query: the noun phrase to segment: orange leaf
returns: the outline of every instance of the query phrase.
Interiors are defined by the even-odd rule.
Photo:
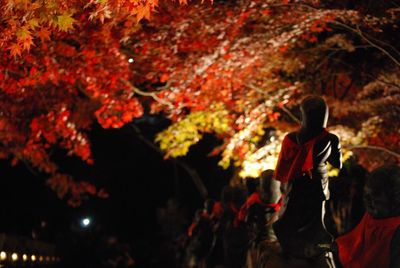
[[[164,73],[164,74],[161,75],[160,80],[161,83],[165,82],[169,79],[169,75]]]
[[[138,22],[144,18],[148,20],[150,19],[150,7],[149,5],[146,5],[138,7],[137,16],[137,22]]]
[[[33,45],[33,40],[32,36],[29,36],[25,38],[21,43],[22,45],[24,50],[28,50],[29,51],[31,46]]]
[[[16,34],[18,42],[23,42],[24,40],[25,39],[31,36],[31,32],[29,31],[28,27],[25,27],[25,26],[21,28],[16,32]]]
[[[50,36],[51,32],[47,29],[49,28],[43,27],[37,32],[37,33],[42,42],[43,42],[50,39]]]
[[[13,44],[8,48],[10,51],[11,57],[12,55],[15,59],[16,57],[21,55],[21,48],[19,44],[15,43]]]
[[[270,15],[271,14],[271,10],[269,9],[264,9],[266,10],[262,10],[261,13],[264,15]]]
[[[279,50],[282,54],[283,53],[287,51],[289,47],[290,46],[286,44],[282,46],[279,48]]]

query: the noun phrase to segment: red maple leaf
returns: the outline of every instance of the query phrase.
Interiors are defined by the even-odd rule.
[[[40,38],[42,42],[49,40],[50,38],[51,33],[48,28],[44,27],[42,27],[37,33],[39,38]]]

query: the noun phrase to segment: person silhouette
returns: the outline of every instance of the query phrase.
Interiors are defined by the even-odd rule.
[[[337,168],[342,168],[342,159],[339,138],[326,130],[328,115],[328,107],[324,99],[318,96],[308,96],[301,103],[302,120],[300,129],[285,136],[273,177],[275,181],[273,185],[279,183],[282,194],[282,206],[280,210],[278,220],[272,225],[280,245],[284,256],[304,259],[311,262],[325,261],[324,251],[318,247],[319,244],[332,243],[333,239],[326,229],[323,221],[325,212],[324,208],[325,200],[329,199],[327,163]]]
[[[345,268],[355,268],[359,267],[368,268],[378,267],[385,268],[396,268],[400,267],[400,167],[396,165],[386,165],[373,171],[367,179],[364,189],[364,199],[366,211],[361,221],[353,230],[346,234],[337,238],[334,246],[337,262]]]
[[[270,203],[271,197],[271,188],[270,186],[274,170],[264,170],[260,176],[260,181],[258,186],[254,191],[250,191],[246,201],[242,206],[238,214],[238,220],[241,221],[246,222],[251,238],[256,244],[266,240],[270,241],[277,240],[271,229],[271,224],[269,224],[272,218],[273,214],[279,211],[280,203]],[[255,179],[247,179],[251,183],[245,182],[251,187],[254,183]]]

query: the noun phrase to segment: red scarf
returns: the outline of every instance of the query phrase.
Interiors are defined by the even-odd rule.
[[[282,183],[286,183],[294,178],[302,176],[305,173],[311,176],[311,171],[313,168],[313,151],[315,143],[319,140],[325,137],[329,133],[324,129],[319,135],[303,144],[298,144],[291,140],[287,134],[282,143],[282,147],[279,156],[277,165],[274,172],[274,178],[282,182]]]
[[[241,208],[238,214],[238,220],[241,221],[245,221],[248,211],[248,210],[251,206],[255,204],[259,204],[264,207],[267,208],[273,208],[275,212],[278,211],[281,205],[280,202],[279,202],[275,204],[267,204],[262,201],[259,194],[259,193],[254,192],[256,193],[251,194],[246,201],[246,202]]]
[[[344,268],[388,268],[390,259],[390,247],[393,234],[400,226],[400,216],[382,219],[375,219],[367,213],[366,213],[360,223],[349,233],[336,239],[339,251],[339,258]]]

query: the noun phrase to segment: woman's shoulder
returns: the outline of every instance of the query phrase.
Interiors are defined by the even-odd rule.
[[[294,132],[288,132],[290,133],[286,134],[285,138],[289,138],[293,141],[297,140],[296,139],[297,131],[292,131]]]
[[[337,135],[330,132],[328,132],[327,138],[331,141],[335,143],[339,143],[339,137]]]

